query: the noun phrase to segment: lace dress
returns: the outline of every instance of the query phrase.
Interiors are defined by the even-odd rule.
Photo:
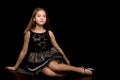
[[[28,51],[27,56],[26,58],[27,62],[25,66],[25,72],[23,69],[19,68],[18,69],[17,71],[20,72],[24,73],[28,72],[26,73],[30,72],[29,73],[31,72],[37,74],[38,72],[42,72],[40,71],[45,67],[47,67],[50,61],[54,60],[58,62],[59,63],[65,63],[65,62],[62,55],[61,55],[57,49],[53,47],[51,43],[49,34],[47,30],[45,31],[47,32],[41,33],[37,33],[30,31],[30,39]]]

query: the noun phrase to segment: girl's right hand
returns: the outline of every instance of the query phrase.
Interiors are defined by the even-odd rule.
[[[9,70],[15,71],[17,69],[13,66],[8,66],[4,69]]]

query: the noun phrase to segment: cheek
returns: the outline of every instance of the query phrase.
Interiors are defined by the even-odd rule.
[[[46,23],[46,18],[45,21]]]
[[[44,22],[45,21],[48,19],[44,18]]]

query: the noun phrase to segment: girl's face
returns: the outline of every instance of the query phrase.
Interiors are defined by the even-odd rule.
[[[37,24],[42,26],[43,25],[45,24],[46,20],[46,14],[44,10],[41,10],[37,12],[34,18],[34,22],[35,20]]]

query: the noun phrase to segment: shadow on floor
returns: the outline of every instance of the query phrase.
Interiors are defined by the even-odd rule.
[[[74,74],[72,74],[68,76],[60,78],[54,78],[48,77],[42,74],[38,76],[32,75],[28,75],[15,72],[11,71],[2,70],[1,72],[0,70],[0,80],[97,80],[96,77],[92,76],[82,76]]]

